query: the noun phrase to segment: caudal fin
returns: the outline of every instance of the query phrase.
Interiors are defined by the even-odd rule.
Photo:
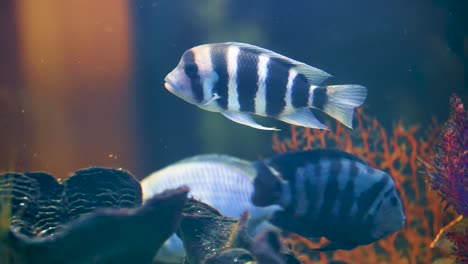
[[[347,127],[352,128],[352,123],[354,111],[354,108],[363,104],[367,96],[367,88],[359,85],[332,85],[330,86],[316,87],[312,86],[313,91],[311,101],[311,106],[322,111],[341,122]]]

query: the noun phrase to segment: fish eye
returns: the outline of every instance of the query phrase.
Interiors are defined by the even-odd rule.
[[[185,65],[184,71],[186,75],[191,78],[196,78],[198,75],[198,66],[192,63],[190,64]]]

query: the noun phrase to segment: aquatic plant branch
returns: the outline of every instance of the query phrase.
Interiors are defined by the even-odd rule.
[[[445,125],[439,140],[435,146],[436,152],[433,158],[433,165],[429,172],[431,185],[433,189],[437,191],[442,199],[447,205],[453,207],[460,215],[468,216],[468,120],[467,113],[459,97],[453,94],[450,100],[451,110],[449,119]]]
[[[464,217],[468,217],[468,114],[460,98],[453,94],[450,99],[450,105],[451,109],[449,118],[443,128],[438,140],[435,145],[435,152],[432,157],[432,164],[426,167],[429,178],[430,185],[438,194],[445,204],[445,208],[452,208],[461,216],[442,229],[431,244],[431,248],[437,242],[443,233],[452,243],[452,247],[453,253],[460,263],[468,263],[468,228],[463,228],[460,230],[455,229],[454,225]]]
[[[452,241],[454,245],[452,248],[459,263],[468,263],[468,231],[466,228],[465,230],[461,232],[451,231],[451,230],[446,233],[446,236]]]

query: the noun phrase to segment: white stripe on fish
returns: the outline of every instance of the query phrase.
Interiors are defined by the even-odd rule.
[[[305,172],[303,169],[298,169],[297,174],[296,172],[297,179],[296,177],[295,187],[297,194],[295,213],[295,216],[298,217],[304,216],[307,212],[309,204],[309,202],[307,198],[307,194],[305,189],[306,181],[309,179],[306,179]]]
[[[237,71],[238,65],[237,61],[238,57],[240,51],[238,47],[232,46],[228,48],[227,63],[229,79],[228,86],[228,108],[230,111],[237,112],[239,111],[240,107],[238,99],[238,95],[237,88],[238,90],[237,81]]]
[[[268,71],[267,66],[270,59],[269,57],[264,55],[260,55],[258,59],[257,73],[258,79],[257,86],[258,84],[258,89],[255,98],[255,112],[260,115],[265,115],[266,113],[266,85],[265,81],[268,74]]]
[[[204,103],[208,102],[212,99],[213,95],[212,91],[213,85],[217,80],[217,74],[213,70],[213,68],[210,57],[211,46],[204,46],[199,49],[199,52],[195,53],[194,59],[196,64],[198,67],[199,74],[202,81],[204,99],[203,101]]]
[[[295,110],[292,104],[292,89],[294,82],[295,79],[297,75],[297,71],[293,68],[291,68],[288,73],[287,91],[286,92],[285,104],[284,112],[287,113],[293,112]]]

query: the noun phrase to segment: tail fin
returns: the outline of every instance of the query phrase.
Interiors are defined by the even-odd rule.
[[[316,89],[320,87],[315,87],[312,96],[312,106],[317,108],[339,121],[349,128],[352,128],[352,123],[354,111],[354,108],[360,106],[365,100],[367,96],[367,88],[359,85],[332,85],[323,87],[324,89]]]

